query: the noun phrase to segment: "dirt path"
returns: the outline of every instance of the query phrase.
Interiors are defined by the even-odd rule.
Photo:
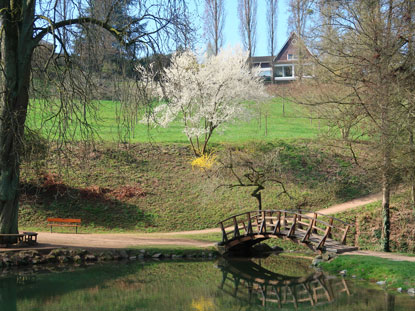
[[[388,253],[375,251],[361,250],[357,250],[359,251],[347,252],[346,252],[341,255],[355,255],[368,256],[372,256],[376,257],[383,258],[395,261],[404,261],[415,262],[415,257],[408,256],[394,253]]]
[[[359,198],[343,203],[334,205],[328,208],[320,210],[317,212],[322,213],[328,215],[332,215],[338,213],[343,212],[347,210],[353,209],[364,205],[378,201],[382,199],[382,193],[376,193]]]
[[[43,249],[50,249],[64,247],[91,249],[118,249],[132,247],[166,245],[175,245],[195,247],[206,247],[215,245],[211,242],[201,241],[191,239],[170,237],[161,237],[156,234],[126,234],[122,233],[98,234],[85,234],[79,233],[77,234],[63,233],[38,232],[38,245],[32,249],[42,250]],[[24,250],[28,248],[10,248],[0,248],[0,252],[5,251]]]
[[[130,233],[126,234],[122,233],[100,234],[69,234],[59,233],[39,232],[38,238],[39,244],[38,248],[75,247],[93,249],[113,249],[130,247],[165,245],[176,245],[198,247],[206,247],[215,245],[211,242],[201,241],[179,236],[215,233],[220,233],[220,228],[212,228],[210,229],[162,233],[134,234]],[[330,215],[356,208],[382,199],[382,193],[377,193],[340,204],[334,205],[326,209],[319,210],[318,212]],[[344,254],[375,256],[395,260],[403,260],[415,262],[415,257],[410,257],[395,254],[369,251],[355,251]],[[0,249],[0,251],[5,250],[12,250],[12,248],[4,249]]]

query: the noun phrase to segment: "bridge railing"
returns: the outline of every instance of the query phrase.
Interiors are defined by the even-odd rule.
[[[317,238],[317,249],[321,249],[328,238],[339,240],[342,244],[346,243],[347,234],[351,225],[337,218],[317,212],[309,214],[305,214],[300,211],[280,210],[257,210],[234,215],[218,223],[222,231],[222,240],[225,244],[229,241],[238,239],[244,236],[264,235],[285,236],[289,238],[301,238],[301,243],[310,243],[313,236],[314,243]]]

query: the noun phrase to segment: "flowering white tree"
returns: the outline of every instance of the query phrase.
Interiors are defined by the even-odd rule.
[[[174,120],[181,118],[184,125],[184,132],[187,136],[194,152],[197,157],[206,153],[207,145],[214,131],[225,123],[245,114],[245,109],[243,102],[247,100],[260,100],[266,97],[263,84],[258,76],[250,70],[247,60],[247,54],[240,49],[233,49],[229,48],[221,51],[218,55],[206,58],[203,62],[199,62],[195,54],[191,51],[187,51],[173,55],[171,65],[165,70],[158,89],[158,95],[165,98],[165,103],[158,105],[153,111],[150,118],[151,122],[165,127]]]

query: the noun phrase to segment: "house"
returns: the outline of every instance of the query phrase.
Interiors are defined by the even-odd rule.
[[[292,32],[288,39],[274,59],[270,56],[251,57],[251,62],[253,67],[259,67],[259,75],[263,77],[265,81],[271,81],[272,74],[275,83],[286,83],[298,79],[298,62],[299,64],[298,53],[299,49],[297,44],[298,36]],[[309,78],[313,76],[313,66],[309,60],[313,56],[306,46],[302,51],[304,55],[302,58],[302,78]],[[273,66],[275,70],[272,70]]]

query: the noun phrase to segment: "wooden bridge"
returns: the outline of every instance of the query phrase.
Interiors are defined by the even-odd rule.
[[[321,252],[328,251],[338,253],[349,251],[357,250],[357,247],[346,245],[346,241],[351,225],[337,218],[319,213],[305,214],[298,211],[276,210],[259,210],[238,214],[230,217],[218,223],[222,232],[222,242],[218,244],[220,249],[223,253],[244,250],[264,240],[272,238],[284,238],[296,243],[304,245],[313,250]]]
[[[292,306],[296,309],[307,307],[307,306],[312,308],[334,302],[336,299],[345,295],[350,296],[351,294],[346,280],[342,278],[328,278],[322,273],[318,273],[305,277],[296,278],[292,277],[282,276],[263,268],[259,265],[252,262],[248,264],[252,266],[249,270],[254,272],[245,271],[247,265],[244,265],[244,269],[240,270],[237,266],[229,262],[224,265],[219,265],[222,271],[222,280],[219,288],[224,292],[245,304],[255,305],[259,307],[267,309],[286,308]]]

